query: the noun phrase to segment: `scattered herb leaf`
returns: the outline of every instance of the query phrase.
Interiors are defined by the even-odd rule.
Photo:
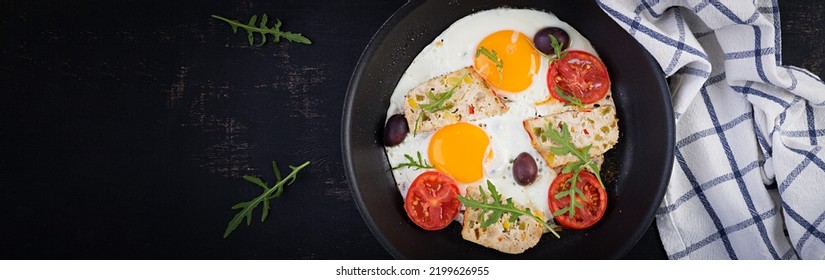
[[[555,199],[559,199],[565,196],[569,196],[570,200],[570,204],[568,207],[562,208],[553,213],[553,216],[558,216],[567,213],[571,217],[574,217],[576,208],[584,208],[582,204],[576,199],[576,195],[580,197],[587,202],[587,197],[583,193],[578,187],[577,184],[580,180],[579,174],[582,169],[575,169],[573,176],[567,180],[564,184],[571,186],[567,189],[559,192],[554,196]]]
[[[419,122],[424,113],[422,109],[417,118],[414,126],[415,126],[413,132],[413,136],[415,136],[417,135],[417,131],[419,124]]]
[[[476,200],[468,196],[457,196],[460,202],[468,207],[472,207],[482,210],[481,220],[481,228],[485,228],[491,225],[497,221],[506,213],[510,213],[510,217],[509,222],[515,222],[520,216],[524,215],[536,221],[545,227],[556,237],[560,238],[559,234],[548,224],[541,218],[537,216],[528,208],[522,210],[516,207],[511,198],[506,199],[502,204],[502,196],[497,191],[493,183],[488,180],[487,185],[492,201],[488,203],[488,196],[480,185],[479,190],[481,196],[481,200]],[[486,219],[485,214],[489,212],[492,214]]]
[[[422,112],[425,111],[432,113],[445,109],[444,103],[451,98],[456,89],[463,81],[469,74],[469,71],[462,76],[456,84],[451,87],[448,91],[436,94],[434,94],[432,90],[427,93],[428,97],[433,101],[427,104],[418,104],[422,108]]]
[[[589,158],[589,151],[593,144],[591,144],[580,149],[575,146],[572,142],[572,136],[569,131],[569,126],[563,122],[561,124],[562,127],[560,132],[554,129],[552,124],[548,123],[548,129],[542,134],[557,143],[559,143],[560,146],[550,148],[551,152],[559,156],[570,154],[574,155],[578,160],[577,162],[571,163],[577,170],[585,167],[589,167],[597,178],[604,189],[604,185],[599,175],[600,171],[598,167],[593,160]]]
[[[567,51],[562,51],[563,46],[559,42],[556,37],[551,34],[549,34],[551,41],[551,46],[553,47],[554,51],[554,57],[550,58],[550,63],[552,63],[561,59],[562,59],[567,56]]]
[[[285,185],[290,185],[295,181],[297,172],[310,164],[309,160],[298,167],[289,166],[292,171],[290,174],[282,178],[276,163],[273,161],[272,165],[277,181],[271,188],[261,179],[257,177],[247,175],[242,177],[246,180],[256,185],[260,186],[263,190],[262,194],[255,198],[249,201],[239,203],[231,207],[231,209],[241,209],[229,223],[224,233],[223,238],[228,237],[238,226],[245,218],[248,227],[251,222],[253,211],[261,202],[263,206],[261,221],[262,222],[267,218],[270,208],[269,200],[279,197],[282,193]]]
[[[469,72],[463,75],[456,84],[451,87],[448,91],[435,94],[432,90],[427,92],[427,96],[432,100],[431,103],[425,104],[418,104],[421,109],[422,109],[419,115],[416,119],[415,126],[413,130],[413,136],[417,135],[417,130],[419,125],[419,121],[423,115],[425,111],[431,113],[437,112],[441,110],[446,109],[445,102],[451,98],[456,89],[464,80],[469,74]]]
[[[401,163],[396,166],[391,169],[393,170],[404,168],[414,168],[415,170],[435,168],[429,164],[426,160],[423,160],[420,152],[416,152],[417,156],[417,160],[410,155],[404,153],[404,157],[409,161],[405,163]]]
[[[565,104],[566,105],[575,106],[580,109],[584,107],[583,103],[580,99],[574,96],[563,91],[560,87],[556,86],[554,88],[555,92],[565,100],[569,103]]]
[[[292,42],[307,44],[311,44],[311,41],[300,33],[296,33],[285,31],[281,31],[280,28],[282,23],[279,19],[275,19],[275,23],[273,27],[268,27],[266,26],[268,19],[267,15],[263,14],[259,24],[256,28],[257,15],[253,15],[247,24],[240,23],[238,20],[232,20],[216,15],[212,15],[212,17],[223,21],[229,24],[232,28],[233,32],[237,33],[239,27],[245,30],[248,34],[248,40],[250,45],[254,45],[254,33],[259,33],[261,38],[261,43],[256,46],[263,46],[267,41],[267,34],[272,35],[275,42],[280,42],[280,39],[283,38]]]
[[[489,59],[493,62],[494,62],[499,73],[499,76],[500,84],[502,83],[503,75],[503,60],[498,57],[497,54],[496,50],[492,50],[492,51],[489,50],[483,46],[481,46],[477,51],[475,55],[475,57],[480,57],[478,56],[483,55]]]
[[[566,182],[570,184],[570,188],[556,194],[556,199],[566,196],[570,196],[570,206],[560,209],[553,213],[554,217],[567,213],[571,217],[575,215],[575,208],[583,208],[583,205],[574,198],[579,195],[583,200],[587,201],[587,199],[577,185],[577,182],[581,181],[579,174],[585,168],[591,169],[601,185],[604,189],[604,185],[599,175],[600,171],[598,167],[593,160],[589,158],[589,152],[592,144],[578,149],[572,142],[572,136],[566,123],[562,122],[561,132],[554,129],[552,123],[548,123],[548,128],[542,135],[559,144],[559,146],[550,147],[551,152],[558,156],[562,156],[570,154],[576,157],[578,161],[568,164],[563,168],[562,173],[573,173],[572,177]]]

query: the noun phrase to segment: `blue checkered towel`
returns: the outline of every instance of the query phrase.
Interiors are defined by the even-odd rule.
[[[825,85],[818,77],[803,69],[781,65],[781,45],[778,4],[769,0],[742,1],[654,0],[611,1],[598,0],[600,7],[645,47],[655,58],[669,80],[676,120],[675,162],[669,187],[657,214],[657,224],[665,248],[670,259],[823,259],[825,255],[825,153]]]

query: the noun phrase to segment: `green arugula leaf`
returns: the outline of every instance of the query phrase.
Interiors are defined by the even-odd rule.
[[[269,190],[269,189],[265,182],[264,182],[259,178],[253,176],[245,175],[242,178],[248,181],[257,185],[261,186],[264,190],[265,191]]]
[[[578,169],[580,170],[575,170],[573,176],[563,184],[571,186],[570,187],[557,193],[554,197],[554,199],[560,199],[566,196],[570,198],[570,205],[566,207],[560,209],[553,213],[554,216],[564,215],[565,213],[572,217],[575,215],[576,208],[584,208],[582,204],[576,199],[577,196],[582,198],[583,200],[587,201],[587,199],[584,195],[582,191],[578,188],[577,184],[580,180],[579,173],[582,170]]]
[[[428,97],[433,101],[428,104],[419,104],[423,111],[426,111],[432,113],[442,110],[446,107],[444,107],[445,102],[451,98],[456,89],[463,81],[469,74],[469,71],[462,76],[456,84],[451,87],[448,91],[440,93],[436,95],[431,91],[427,93]]]
[[[500,85],[503,79],[503,60],[498,57],[497,54],[496,49],[491,51],[483,46],[481,46],[477,51],[475,57],[480,57],[478,56],[483,55],[495,63],[497,69],[499,73],[500,83]]]
[[[598,167],[593,160],[589,158],[589,151],[592,146],[592,144],[580,149],[575,146],[572,142],[572,136],[569,131],[569,126],[563,122],[561,124],[562,127],[560,131],[555,130],[552,124],[548,122],[548,127],[542,135],[550,139],[560,145],[549,148],[556,156],[563,156],[569,154],[575,156],[579,161],[570,164],[578,165],[575,168],[580,170],[585,167],[588,167],[598,179],[604,189],[604,185],[599,175],[600,171]]]
[[[271,208],[269,200],[280,196],[285,185],[292,184],[296,178],[297,172],[309,165],[311,163],[308,161],[297,167],[289,166],[292,171],[287,177],[282,178],[274,160],[272,165],[276,176],[277,182],[272,187],[268,187],[266,183],[260,178],[252,176],[243,176],[244,179],[257,185],[264,189],[263,193],[257,197],[249,201],[238,203],[230,208],[234,210],[241,209],[230,221],[222,237],[227,238],[238,226],[245,218],[248,227],[251,223],[253,211],[259,204],[263,204],[261,222],[264,222],[268,215]]]
[[[272,163],[273,172],[276,176],[276,180],[278,181],[282,181],[281,173],[280,172],[276,162],[274,160]]]
[[[391,169],[393,170],[404,168],[414,168],[415,170],[435,168],[429,164],[426,160],[423,160],[420,152],[416,152],[417,156],[417,161],[411,156],[405,153],[404,156],[408,162],[404,163],[401,163],[396,166]]]
[[[425,112],[434,113],[445,109],[450,106],[445,106],[447,100],[451,98],[457,88],[464,80],[470,73],[466,72],[457,82],[447,91],[436,94],[432,91],[427,92],[427,96],[431,100],[431,103],[425,104],[418,104],[421,110],[416,120],[413,130],[413,136],[416,136],[420,120],[424,113]]]
[[[516,207],[511,198],[506,199],[502,204],[502,196],[497,191],[493,183],[487,180],[487,187],[490,192],[489,198],[493,199],[488,203],[488,196],[480,185],[479,189],[481,200],[476,200],[468,196],[457,196],[460,202],[466,206],[476,208],[482,210],[482,214],[480,220],[481,223],[480,228],[486,228],[498,221],[505,213],[510,213],[509,223],[515,222],[519,217],[523,215],[533,219],[546,228],[556,237],[560,238],[559,234],[548,224],[541,218],[533,214],[529,208],[522,210]],[[486,213],[490,213],[489,217],[485,218]]]
[[[232,20],[216,15],[212,15],[211,17],[228,23],[232,28],[234,33],[237,33],[239,27],[247,31],[249,44],[254,46],[254,33],[260,34],[261,39],[261,43],[256,46],[263,46],[267,41],[267,35],[272,35],[275,42],[280,42],[280,39],[283,38],[291,42],[306,44],[311,44],[311,41],[300,33],[296,33],[280,30],[282,23],[279,19],[275,19],[275,24],[271,27],[267,27],[268,18],[266,14],[263,14],[260,22],[257,27],[255,26],[257,19],[257,15],[253,15],[250,19],[247,24],[240,23],[238,20]]]
[[[562,59],[567,56],[567,51],[562,51],[563,45],[558,41],[556,37],[551,34],[549,34],[551,41],[551,46],[553,47],[555,56],[550,59],[550,63]]]
[[[413,132],[413,136],[415,136],[417,135],[417,131],[419,124],[419,122],[424,113],[423,109],[418,115],[418,117],[416,119],[414,126],[415,126]]]
[[[570,196],[570,206],[560,209],[553,213],[554,217],[564,214],[571,216],[575,215],[576,208],[583,208],[582,204],[576,200],[577,195],[587,202],[587,200],[582,191],[578,188],[577,183],[582,181],[578,174],[586,168],[589,168],[599,181],[603,189],[604,185],[599,174],[600,170],[593,160],[589,158],[589,154],[592,144],[579,149],[572,142],[572,136],[566,123],[562,122],[560,131],[555,130],[550,122],[548,128],[542,135],[550,139],[559,145],[550,147],[551,152],[558,156],[562,156],[570,154],[576,157],[578,161],[568,164],[562,169],[562,173],[574,173],[571,177],[565,184],[570,186],[569,188],[559,192],[554,197],[556,200],[566,196]]]
[[[557,86],[555,86],[554,91],[565,100],[568,102],[565,106],[575,106],[579,108],[580,109],[584,107],[583,103],[580,99],[565,92],[560,88]]]
[[[603,189],[604,187],[604,185],[600,176],[600,170],[598,166],[592,161],[591,161],[586,164],[588,168],[592,170],[597,179],[602,186]]]
[[[584,163],[580,161],[576,161],[578,162],[574,162],[567,165],[563,168],[562,173],[568,173],[581,169],[581,167]]]

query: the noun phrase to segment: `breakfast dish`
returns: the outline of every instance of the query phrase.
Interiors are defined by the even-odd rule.
[[[607,197],[599,172],[605,153],[619,141],[618,121],[610,90],[610,80],[605,67],[588,41],[574,29],[551,14],[534,10],[501,8],[474,13],[455,22],[419,53],[395,87],[388,110],[383,142],[399,192],[404,198],[404,207],[410,220],[424,230],[440,230],[455,222],[461,223],[463,239],[509,254],[521,253],[538,244],[544,232],[560,238],[559,229],[583,229],[595,225],[605,213]]]
[[[481,218],[483,214],[479,208],[467,207],[465,211],[465,218],[462,224],[462,229],[461,234],[464,239],[477,244],[503,252],[513,254],[521,253],[537,244],[543,234],[542,225],[536,221],[523,216],[517,217],[515,221],[511,222],[513,214],[509,213],[503,214],[499,219],[489,226],[483,227],[483,222]],[[480,199],[480,188],[471,186],[466,189],[467,195],[476,199]],[[483,202],[490,202],[490,198],[486,198]],[[514,206],[523,209],[523,205]]]

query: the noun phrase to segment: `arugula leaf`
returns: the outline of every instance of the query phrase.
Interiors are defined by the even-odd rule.
[[[563,45],[560,44],[556,37],[551,34],[549,34],[551,41],[551,46],[553,47],[555,56],[550,59],[550,63],[562,59],[567,56],[567,51],[562,51]]]
[[[296,33],[285,31],[281,31],[280,28],[282,23],[279,19],[275,19],[275,23],[273,27],[268,27],[266,26],[268,19],[267,15],[263,14],[259,24],[256,28],[257,15],[253,15],[247,24],[240,23],[238,20],[232,20],[216,15],[212,15],[211,17],[221,20],[229,24],[232,28],[234,33],[237,33],[239,27],[247,31],[249,44],[254,46],[254,33],[259,33],[261,37],[261,43],[256,46],[263,46],[267,41],[267,34],[272,35],[275,42],[280,42],[281,37],[289,41],[304,44],[311,44],[311,41],[300,33]]]
[[[583,200],[587,201],[588,199],[578,187],[577,182],[581,181],[579,175],[581,169],[577,169],[571,177],[563,184],[568,184],[571,186],[567,189],[559,192],[554,196],[555,199],[559,199],[568,195],[570,200],[570,204],[568,207],[562,208],[553,213],[553,216],[558,216],[567,213],[571,217],[574,217],[576,208],[580,208],[584,209],[582,204],[576,200],[576,196],[580,196]]]
[[[604,185],[599,174],[600,172],[598,167],[589,157],[589,152],[593,144],[591,144],[580,149],[575,146],[572,142],[572,136],[566,123],[562,122],[562,127],[561,131],[557,131],[553,128],[552,124],[548,124],[548,129],[544,132],[543,136],[547,137],[554,142],[559,144],[559,146],[550,147],[551,152],[558,156],[572,154],[579,160],[569,164],[562,169],[562,173],[574,173],[569,180],[564,183],[571,185],[568,189],[558,192],[554,198],[559,199],[566,196],[570,196],[570,206],[560,209],[553,213],[553,216],[558,216],[566,213],[571,217],[575,215],[576,208],[583,208],[582,204],[575,199],[577,195],[587,202],[587,197],[585,197],[582,191],[578,187],[576,183],[582,181],[578,174],[585,168],[591,169],[602,187],[604,189]]]
[[[502,204],[502,196],[497,191],[493,183],[487,180],[487,185],[492,201],[488,203],[488,196],[480,185],[479,189],[481,200],[476,200],[468,196],[457,196],[460,202],[466,206],[476,208],[482,210],[481,220],[481,228],[486,228],[498,221],[505,213],[510,213],[510,218],[508,221],[512,223],[516,221],[520,216],[524,215],[536,221],[545,227],[556,237],[560,238],[559,234],[548,224],[541,218],[533,214],[529,208],[522,210],[516,207],[511,198],[506,199]],[[489,218],[485,218],[487,212],[491,213]]]
[[[270,207],[270,200],[278,197],[282,194],[284,186],[292,184],[296,178],[297,172],[310,164],[309,160],[298,167],[289,166],[292,172],[283,179],[274,160],[272,166],[277,180],[276,184],[270,187],[261,179],[257,177],[246,175],[242,177],[248,181],[259,186],[263,189],[263,193],[257,197],[249,201],[239,203],[231,207],[231,209],[242,209],[230,221],[222,237],[227,238],[238,226],[245,218],[248,227],[251,223],[253,211],[259,204],[263,204],[261,222],[264,222],[269,213]]]
[[[407,168],[414,168],[415,170],[435,168],[429,164],[426,160],[423,160],[420,152],[416,152],[417,154],[417,161],[411,156],[407,154],[404,154],[404,157],[409,161],[405,163],[401,163],[391,169],[394,170],[406,167]]]
[[[604,185],[599,175],[600,171],[597,165],[589,157],[589,151],[592,146],[592,144],[579,149],[572,142],[572,136],[566,123],[562,122],[561,132],[554,129],[552,123],[548,123],[548,127],[542,135],[561,145],[559,146],[550,147],[550,149],[555,155],[562,156],[570,154],[576,157],[578,161],[570,164],[576,167],[569,167],[569,165],[563,169],[570,171],[574,168],[580,170],[585,167],[591,169],[604,189]]]
[[[557,86],[554,87],[555,92],[565,100],[569,102],[568,103],[564,105],[576,106],[580,109],[584,107],[584,106],[580,99],[565,92],[560,88]]]
[[[458,82],[450,88],[447,92],[443,92],[436,95],[431,91],[427,92],[428,97],[433,101],[428,104],[419,104],[423,111],[433,113],[444,109],[444,103],[451,98],[456,89],[463,81],[469,74],[469,71],[460,78]]]
[[[414,126],[415,126],[413,132],[413,136],[415,136],[417,135],[417,131],[419,124],[419,122],[424,113],[423,110],[418,114],[418,117],[416,119]]]
[[[553,48],[555,55],[549,59],[549,63],[551,64],[566,57],[568,53],[566,50],[562,52],[563,45],[558,41],[556,37],[551,34],[549,34],[551,41],[551,45]],[[584,105],[579,98],[565,92],[560,88],[557,85],[554,89],[556,93],[569,103],[565,105],[570,105],[578,107],[580,109],[584,107]]]
[[[466,72],[448,91],[436,94],[432,91],[427,92],[427,96],[431,100],[431,103],[425,104],[418,104],[421,109],[419,115],[416,119],[415,126],[413,130],[413,136],[417,135],[417,130],[419,125],[419,121],[423,115],[425,111],[430,113],[434,113],[448,108],[448,106],[445,106],[445,102],[451,98],[457,88],[464,80],[470,73]]]
[[[497,52],[495,50],[489,51],[486,47],[482,46],[477,50],[475,57],[480,57],[478,56],[483,55],[495,63],[497,69],[499,73],[500,83],[500,85],[503,79],[503,60],[501,59],[497,56]]]

